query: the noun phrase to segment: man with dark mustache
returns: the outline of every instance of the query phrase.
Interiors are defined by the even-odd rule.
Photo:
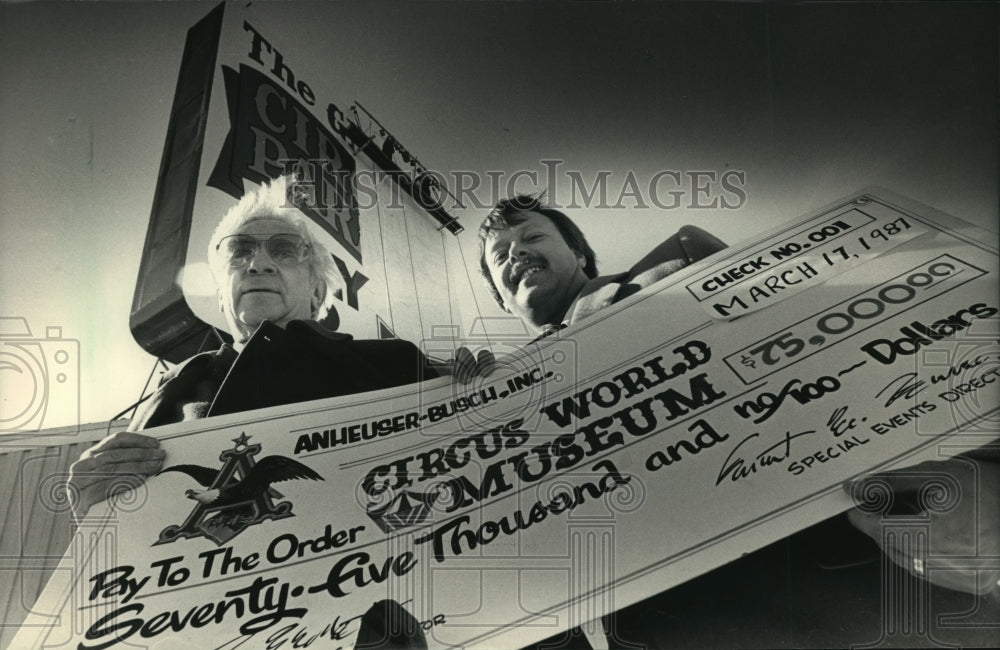
[[[667,240],[625,273],[598,278],[596,256],[579,227],[563,213],[542,204],[538,197],[519,195],[499,202],[479,227],[480,270],[495,301],[505,310],[519,317],[531,333],[539,335],[578,321],[607,306],[622,299],[686,266],[725,247],[723,242],[701,229],[693,226],[683,226],[677,235]]]

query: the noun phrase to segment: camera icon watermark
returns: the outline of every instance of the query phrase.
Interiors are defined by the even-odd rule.
[[[932,405],[948,413],[947,426],[963,433],[995,437],[1000,427],[1000,339],[1000,319],[993,318],[975,321],[966,329],[922,347],[915,357],[916,402]],[[918,419],[918,434],[937,435],[943,432],[938,428],[931,428]]]
[[[0,434],[39,430],[54,423],[80,425],[80,357],[78,340],[63,337],[61,326],[46,326],[44,337],[34,336],[24,317],[0,317]]]
[[[427,357],[456,360],[459,348],[465,348],[478,362],[468,382],[455,381],[452,386],[452,398],[447,405],[422,404],[429,414],[435,407],[449,415],[455,415],[458,426],[464,431],[487,429],[519,419],[519,426],[533,435],[566,433],[563,429],[549,423],[541,408],[556,396],[574,391],[578,381],[579,356],[576,341],[571,338],[562,338],[559,331],[540,337],[529,333],[521,321],[515,317],[477,318],[465,337],[457,326],[440,326],[432,329],[432,336],[421,343]],[[492,362],[484,365],[482,352],[492,355]]]

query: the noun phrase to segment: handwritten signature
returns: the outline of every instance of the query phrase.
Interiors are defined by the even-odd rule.
[[[739,442],[728,455],[717,477],[716,486],[728,477],[734,482],[748,477],[759,470],[784,461],[789,458],[791,451],[791,441],[797,438],[815,433],[815,429],[796,433],[786,432],[780,441],[759,452],[749,461],[740,456],[734,457],[743,445],[760,436],[756,432],[751,434]]]
[[[834,437],[840,437],[848,431],[857,427],[857,421],[853,418],[848,418],[847,413],[848,407],[844,406],[834,410],[827,422],[827,426]]]
[[[1000,358],[1000,352],[990,352],[978,355],[974,358],[970,360],[966,359],[957,364],[950,366],[944,373],[931,375],[931,384],[937,384],[958,376],[962,373],[973,369],[992,359]]]
[[[926,388],[926,383],[918,378],[917,372],[908,372],[890,381],[883,389],[876,393],[876,398],[881,397],[889,391],[885,407],[889,407],[896,401],[900,399],[910,400]]]
[[[265,646],[266,650],[277,650],[284,647],[293,648],[305,648],[310,646],[319,639],[337,641],[343,641],[353,634],[353,630],[349,629],[350,623],[360,618],[359,616],[341,620],[340,616],[336,616],[332,622],[327,624],[318,632],[312,633],[304,624],[294,623],[278,629],[266,637]]]

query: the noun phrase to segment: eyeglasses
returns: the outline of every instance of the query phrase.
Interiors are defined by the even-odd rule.
[[[239,268],[249,265],[263,243],[268,254],[273,261],[280,266],[289,266],[300,263],[307,258],[309,246],[304,241],[301,236],[293,234],[276,234],[263,239],[248,235],[229,235],[221,239],[216,248],[224,261],[231,268]]]

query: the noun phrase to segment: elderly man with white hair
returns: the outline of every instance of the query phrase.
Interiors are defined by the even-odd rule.
[[[84,453],[72,467],[68,484],[75,516],[80,519],[92,505],[106,499],[111,485],[121,485],[121,475],[148,476],[160,470],[165,456],[156,439],[134,432],[193,419],[399,386],[439,376],[414,344],[399,340],[355,340],[348,334],[330,331],[319,324],[332,304],[331,280],[335,277],[331,255],[310,233],[292,199],[289,180],[283,176],[246,194],[223,218],[209,241],[208,258],[217,284],[220,307],[235,342],[217,350],[196,355],[165,373],[158,388],[134,417],[127,430],[108,437]]]

